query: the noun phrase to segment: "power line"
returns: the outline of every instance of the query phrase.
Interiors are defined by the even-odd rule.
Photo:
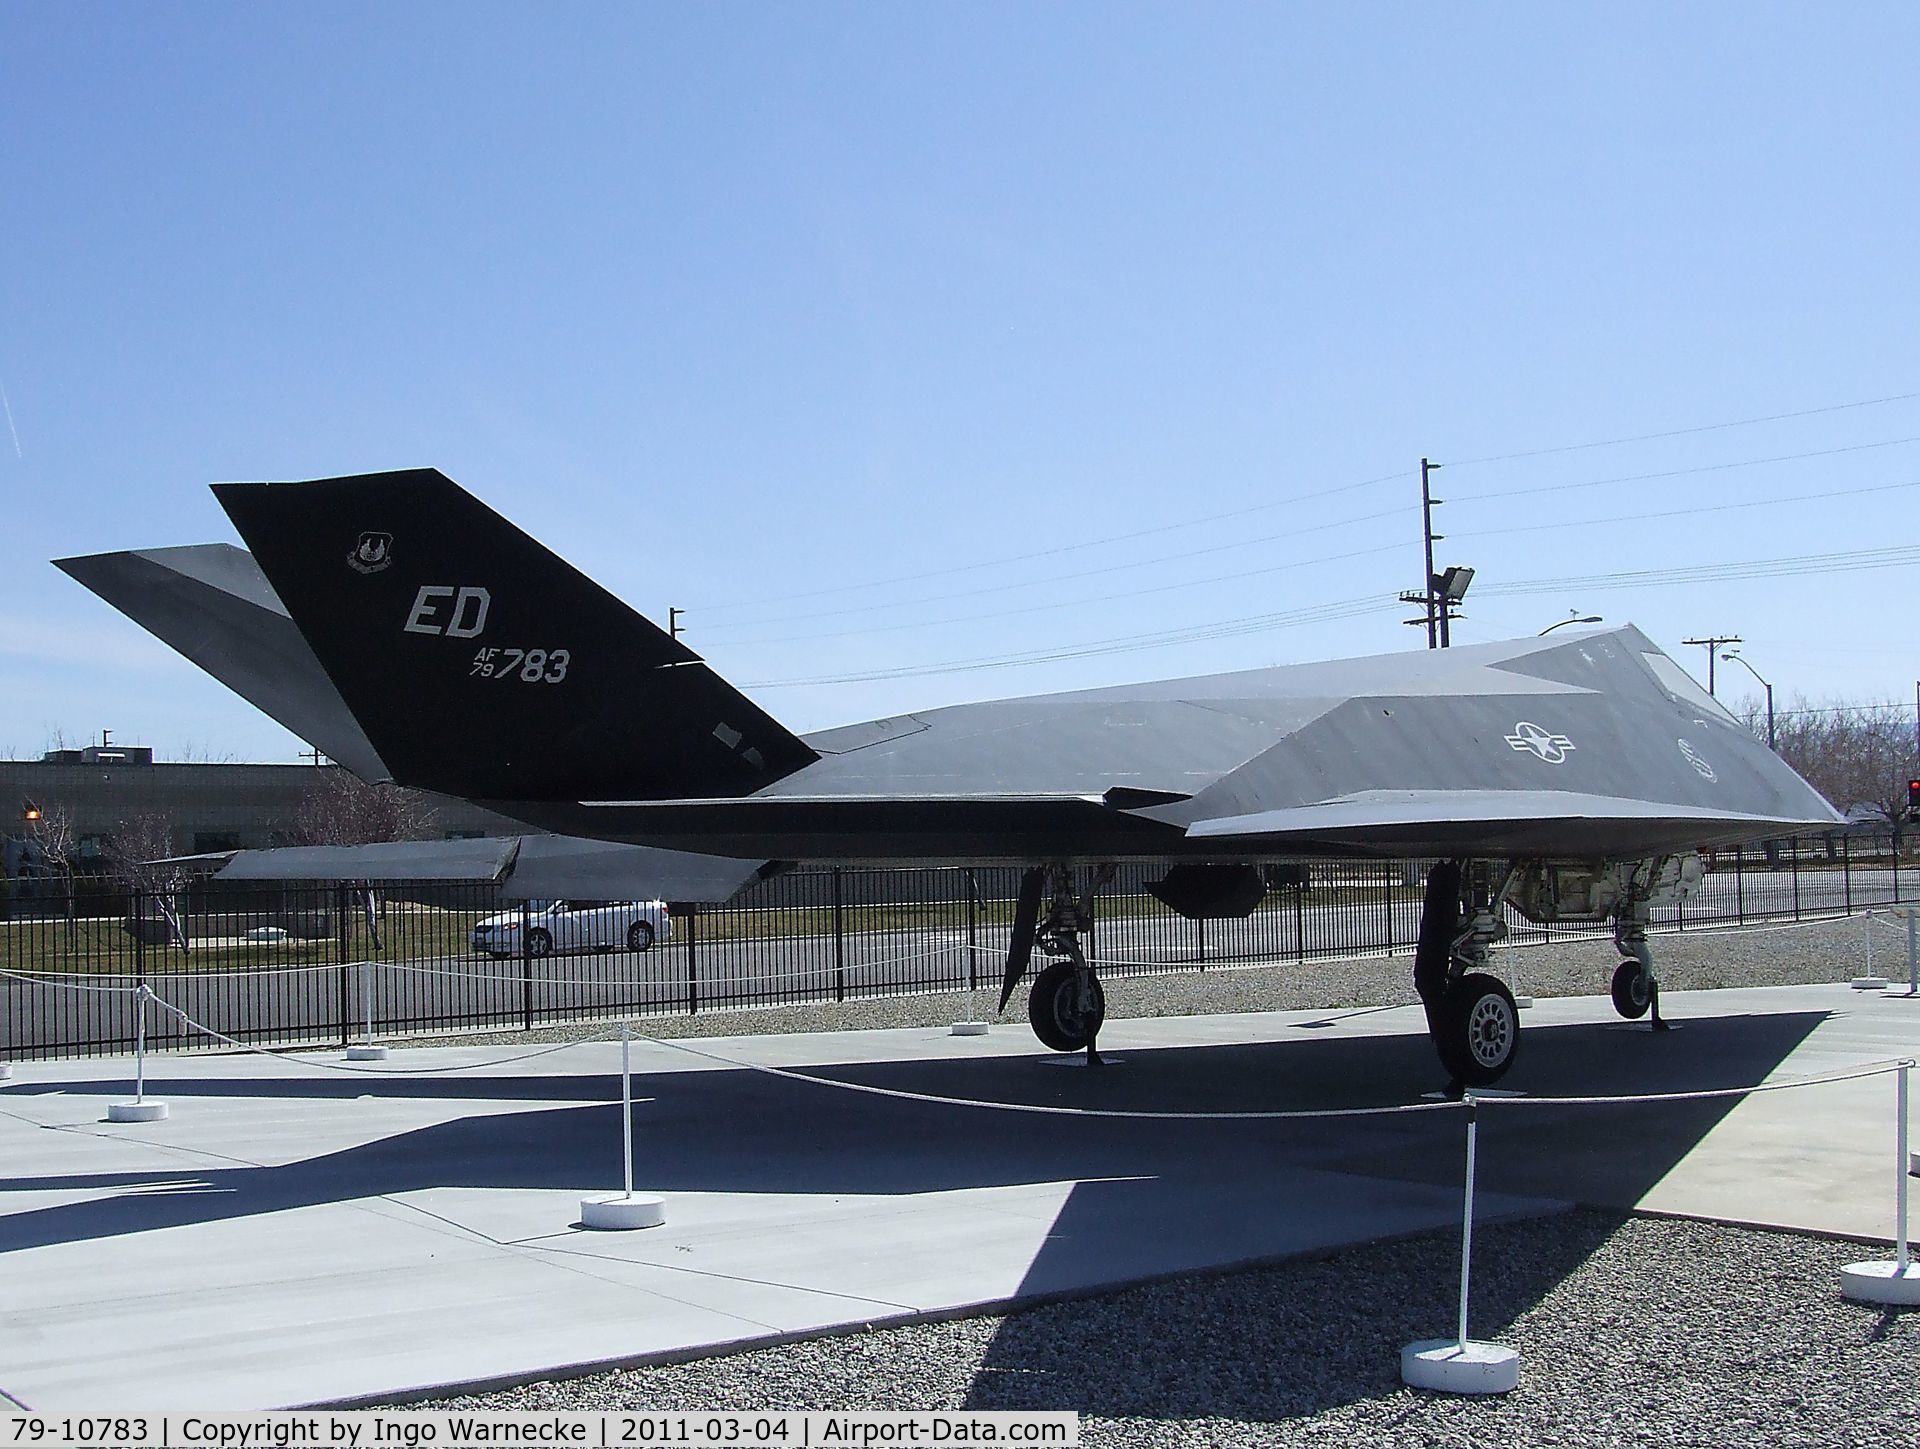
[[[1007,583],[877,603],[854,605],[787,617],[794,622],[846,616],[1008,592],[1015,589],[1041,588],[1052,584],[1151,567],[1296,538],[1337,529],[1399,517],[1403,510],[1397,507],[1295,528],[1278,533],[1238,539],[1175,553],[1161,554],[1146,562],[1132,561],[1109,564],[1072,573],[1054,574]],[[709,630],[752,627],[757,620],[709,625]]]
[[[942,568],[805,591],[699,606],[697,612],[749,607],[826,596],[946,576],[1048,558],[1164,534],[1169,531],[1240,518],[1286,506],[1347,493],[1400,480],[1403,474],[1395,473],[1365,480],[1298,492],[1269,501],[1227,511],[1079,541],[1023,553],[1000,556]],[[730,627],[725,624],[704,627]]]
[[[1182,629],[1093,640],[1079,645],[801,678],[752,682],[742,688],[766,689],[888,680],[1018,667],[1187,644],[1361,616],[1395,608],[1394,601],[1381,595],[1369,595],[1286,611],[1230,618]],[[1754,578],[1810,572],[1836,573],[1888,567],[1920,565],[1920,544],[1896,548],[1777,558],[1624,573],[1514,581],[1488,588],[1487,593],[1508,596],[1535,595],[1570,589],[1669,586],[1703,581],[1707,570],[1723,570],[1725,578]]]
[[[1474,538],[1546,531],[1578,527],[1597,527],[1622,524],[1639,524],[1653,520],[1729,512],[1792,503],[1878,494],[1920,487],[1920,481],[1907,482],[1740,501],[1653,512],[1637,511],[1593,518],[1475,530]]]
[[[1850,572],[1920,564],[1920,545],[1904,545],[1870,550],[1848,551],[1670,568],[1516,580],[1488,585],[1479,592],[1482,597],[1536,594],[1550,588],[1565,588],[1582,592],[1695,583],[1734,581],[1752,578]]]
[[[981,656],[929,664],[892,667],[797,679],[752,682],[742,688],[778,688],[808,685],[864,682],[1040,664],[1198,642],[1267,630],[1352,617],[1397,607],[1390,601],[1371,595],[1289,611],[1224,620],[1185,629],[1091,641],[1084,644],[995,656]]]
[[[1920,442],[1920,435],[1908,437],[1784,455],[1566,483],[1546,484],[1452,495],[1449,502],[1471,502],[1577,490],[1631,482],[1657,480],[1846,454]]]
[[[842,638],[934,628],[957,623],[969,623],[1125,600],[1251,578],[1297,571],[1305,567],[1347,561],[1401,550],[1405,545],[1397,542],[1334,554],[1318,554],[1309,560],[1293,559],[1259,568],[1178,581],[1093,596],[1083,596],[978,613],[855,628],[822,630],[793,635],[760,637],[743,640],[728,640],[727,644],[741,647]]]
[[[1092,596],[1083,596],[964,615],[846,629],[830,629],[729,641],[742,646],[790,643],[906,631],[1010,617],[1068,607],[1078,607],[1287,572],[1314,564],[1348,561],[1395,550],[1400,544],[1385,544],[1302,560],[1290,560],[1250,569]],[[1639,512],[1476,530],[1474,537],[1641,524],[1648,520],[1706,514],[1919,488],[1918,481],[1761,499],[1750,499],[1653,513]],[[1140,568],[1139,564],[1128,563],[1000,586],[883,605],[867,605],[803,616],[803,620],[910,607],[915,604],[994,593]],[[1395,516],[1399,509],[1337,520],[1284,534],[1264,536],[1167,556],[1154,564],[1201,556]],[[1482,586],[1480,597],[1510,592],[1510,583]],[[1746,576],[1740,573],[1700,572],[1697,581]],[[1641,580],[1647,573],[1617,574],[1619,578]],[[1626,586],[1594,584],[1596,588]]]
[[[694,610],[701,615],[846,594],[1036,561],[1166,534],[1175,530],[1234,520],[1291,505],[1400,481],[1405,474],[1398,472],[1318,489],[1304,489],[1266,502],[1113,534],[927,570],[780,594],[700,605]],[[1693,435],[1905,402],[1920,398],[1918,391],[1607,439],[1455,460],[1448,464],[1455,468],[1547,456]],[[1768,458],[1557,485],[1541,485],[1509,490],[1458,496],[1459,501],[1517,496],[1679,476],[1840,454],[1918,441],[1916,437]],[[994,592],[993,587],[906,600],[900,606]],[[797,616],[811,619],[897,606],[877,604]],[[703,623],[705,630],[749,627],[755,620]],[[1113,570],[1104,568],[1066,576],[1076,578]],[[1211,550],[1195,550],[1172,557],[1194,557]],[[1247,542],[1270,541],[1281,534]]]
[[[1461,467],[1517,460],[1691,435],[1909,401],[1920,398],[1919,391],[1801,410],[1607,439],[1449,461],[1449,466]]]

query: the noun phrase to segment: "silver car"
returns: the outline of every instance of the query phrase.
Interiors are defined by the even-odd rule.
[[[554,952],[620,949],[640,952],[671,938],[671,923],[665,902],[618,902],[587,900],[528,901],[524,926],[521,911],[513,910],[487,917],[475,925],[469,938],[473,950],[499,957],[519,956],[544,957]]]

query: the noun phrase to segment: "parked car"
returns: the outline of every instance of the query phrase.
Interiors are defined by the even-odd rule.
[[[619,902],[584,900],[528,901],[525,919],[525,954],[540,958],[557,951],[623,949],[639,952],[671,937],[671,922],[664,902]],[[522,913],[516,909],[487,917],[474,926],[470,938],[472,949],[501,958],[522,955]]]

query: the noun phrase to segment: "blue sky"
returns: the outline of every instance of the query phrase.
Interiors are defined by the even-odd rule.
[[[1919,231],[1910,81],[1920,13],[1902,6],[971,6],[29,5],[0,0],[0,377],[12,423],[0,442],[0,749],[19,755],[95,733],[213,757],[291,759],[301,745],[47,566],[55,555],[234,538],[204,484],[428,465],[443,469],[654,618],[686,607],[689,642],[796,729],[961,700],[1415,646],[1391,595],[1419,583],[1417,460],[1443,460],[1440,561],[1479,569],[1459,641],[1530,633],[1573,610],[1636,622],[1699,674],[1689,634],[1735,632],[1783,697],[1912,698],[1916,564],[1604,587],[1596,577],[1920,546],[1920,380],[1912,260]],[[1704,427],[1635,443],[1474,464],[1471,459]],[[1042,666],[942,669],[1026,653],[1069,654]]]

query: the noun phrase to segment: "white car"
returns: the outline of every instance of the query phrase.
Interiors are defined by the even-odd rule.
[[[524,952],[530,957],[544,957],[555,951],[622,949],[640,952],[671,938],[671,924],[665,902],[617,902],[586,900],[529,901],[526,907]],[[470,938],[472,949],[498,957],[515,957],[523,953],[521,911],[511,910],[485,918],[474,926]]]

